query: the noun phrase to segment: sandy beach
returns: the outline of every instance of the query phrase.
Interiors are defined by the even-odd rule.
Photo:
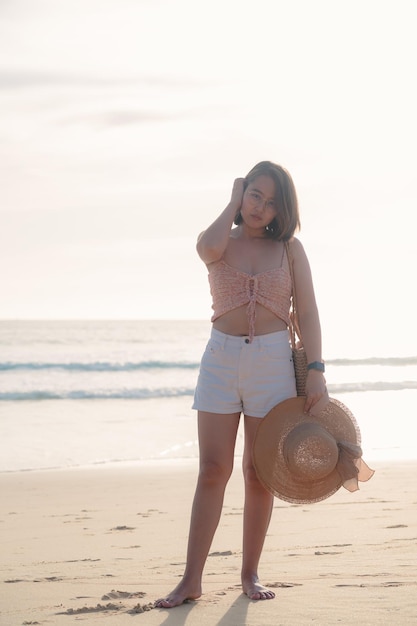
[[[69,624],[79,620],[85,623],[132,624],[178,626],[182,625],[267,626],[311,624],[328,625],[350,625],[415,624],[417,619],[416,587],[417,533],[417,497],[415,489],[417,462],[373,463],[377,473],[370,482],[362,484],[359,492],[351,494],[342,489],[326,501],[312,505],[293,505],[276,500],[260,570],[262,581],[275,589],[278,596],[273,601],[251,602],[240,592],[239,575],[241,553],[242,483],[238,458],[226,495],[223,516],[206,565],[203,598],[172,610],[155,609],[145,610],[157,598],[171,590],[182,573],[187,537],[189,515],[198,461],[191,459],[183,461],[149,462],[82,469],[5,473],[0,475],[1,574],[0,579],[0,625],[7,626],[26,624]]]

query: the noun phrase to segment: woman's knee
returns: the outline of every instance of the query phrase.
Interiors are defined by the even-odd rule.
[[[263,488],[263,487],[259,480],[254,466],[252,462],[244,463],[242,468],[245,484],[247,487],[254,488]]]
[[[200,464],[199,477],[199,482],[208,485],[226,485],[231,475],[233,468],[233,462],[229,463],[223,463],[213,460],[202,460]]]

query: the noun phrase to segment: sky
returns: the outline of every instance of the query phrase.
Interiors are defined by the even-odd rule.
[[[256,2],[223,0],[0,0],[0,319],[210,319],[211,309],[206,269],[195,252],[196,235],[207,227],[228,203],[234,178],[244,176],[257,161],[268,159],[284,165],[292,174],[299,196],[302,229],[299,234],[310,260],[323,329],[323,343],[328,354],[416,355],[414,276],[417,258],[415,236],[417,143],[415,69],[417,46],[414,30],[414,1],[397,0],[260,0]]]

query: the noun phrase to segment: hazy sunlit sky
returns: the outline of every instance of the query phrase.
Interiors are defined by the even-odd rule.
[[[258,160],[271,159],[290,169],[299,194],[302,223],[300,237],[310,258],[322,321],[325,353],[416,354],[414,289],[417,255],[415,247],[417,111],[415,79],[417,51],[413,0],[257,0],[209,0],[0,0],[0,194],[1,318],[209,319],[211,312],[206,269],[195,252],[196,237],[227,204],[234,178],[245,175]]]

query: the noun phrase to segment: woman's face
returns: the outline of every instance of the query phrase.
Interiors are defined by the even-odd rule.
[[[277,209],[275,197],[276,190],[274,181],[269,175],[260,175],[249,183],[244,193],[241,210],[243,220],[247,226],[254,228],[263,229],[270,224],[277,214]]]

